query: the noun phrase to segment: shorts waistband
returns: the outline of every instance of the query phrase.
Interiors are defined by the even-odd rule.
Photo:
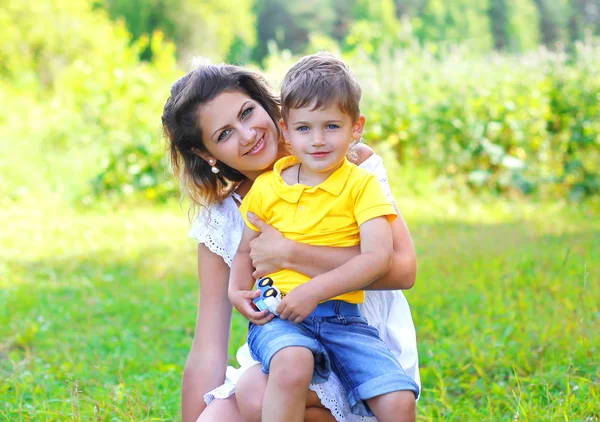
[[[309,316],[318,317],[330,317],[338,315],[345,316],[355,316],[360,317],[361,315],[358,305],[339,300],[331,300],[326,302],[320,303],[315,309]]]

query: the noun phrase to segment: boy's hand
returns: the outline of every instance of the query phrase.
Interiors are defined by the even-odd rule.
[[[286,294],[277,308],[277,313],[279,314],[279,318],[289,320],[294,323],[300,323],[314,311],[320,300],[315,293],[314,286],[309,286],[309,282],[296,287]]]
[[[253,299],[260,295],[260,290],[236,290],[238,291],[229,292],[229,298],[233,306],[247,319],[255,325],[263,325],[271,321],[275,315],[272,314],[267,314],[266,310],[262,311],[258,311],[253,304]]]

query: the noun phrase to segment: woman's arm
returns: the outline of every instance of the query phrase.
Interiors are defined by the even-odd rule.
[[[292,241],[283,237],[277,230],[260,220],[255,216],[249,216],[251,222],[261,230],[261,235],[250,243],[251,251],[250,256],[256,269],[253,275],[257,278],[284,268],[291,269],[311,277],[315,277],[338,267],[360,254],[360,246],[340,248],[310,245]],[[416,256],[410,232],[397,208],[398,216],[391,224],[393,240],[393,252],[390,269],[387,273],[365,288],[367,290],[383,290],[410,289],[414,284],[416,277]]]
[[[228,290],[229,268],[222,258],[212,252],[203,244],[198,244],[198,270],[200,294],[195,332],[193,343],[185,365],[182,387],[182,422],[194,422],[206,406],[203,397],[205,393],[223,384],[225,377],[228,355],[228,348],[232,309],[228,296]]]
[[[398,216],[391,224],[393,240],[393,252],[390,270],[383,276],[365,288],[367,290],[388,290],[401,289],[405,290],[413,287],[416,279],[417,267],[415,250],[409,230],[396,205],[394,205]]]

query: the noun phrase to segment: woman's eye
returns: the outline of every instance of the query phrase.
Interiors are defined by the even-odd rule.
[[[218,137],[218,141],[222,141],[223,140],[229,135],[230,131],[230,129],[227,129],[220,133]]]
[[[249,107],[242,113],[241,118],[243,120],[249,115],[253,112],[254,108],[255,107]]]

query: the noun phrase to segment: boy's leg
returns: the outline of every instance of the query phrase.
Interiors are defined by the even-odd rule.
[[[252,357],[261,363],[262,373],[269,374],[262,407],[262,421],[288,421],[303,420],[309,386],[311,379],[319,382],[326,380],[330,371],[330,362],[328,353],[316,339],[313,333],[311,324],[304,322],[300,324],[295,324],[289,321],[276,318],[263,326],[249,325],[248,344]]]
[[[414,422],[416,419],[416,404],[414,392],[405,390],[403,391],[395,391],[377,396],[370,399],[366,400],[370,408],[379,422]]]
[[[367,401],[379,397],[379,399],[373,401],[376,407],[385,409],[397,406],[405,408],[409,413],[407,420],[411,420],[414,406],[406,405],[404,397],[411,397],[413,403],[420,392],[418,386],[404,371],[374,327],[368,325],[364,318],[355,316],[340,316],[328,318],[320,324],[319,339],[329,351],[333,371],[335,371],[348,394],[348,399],[352,412],[364,416],[374,416]],[[383,410],[378,416],[385,420],[390,414]],[[398,418],[401,413],[390,413]],[[403,393],[388,396],[391,393]]]
[[[309,385],[312,378],[314,367],[314,359],[312,351],[304,347],[287,347],[277,352],[271,359],[269,376],[263,402],[262,421],[281,421],[300,422],[304,421],[304,414]]]
[[[236,384],[235,393],[239,410],[241,414],[246,422],[260,422],[262,418],[262,406],[268,380],[267,375],[262,372],[258,364],[245,371]],[[335,422],[335,419],[329,410],[323,406],[317,394],[309,389],[306,404],[305,417],[304,422]]]

